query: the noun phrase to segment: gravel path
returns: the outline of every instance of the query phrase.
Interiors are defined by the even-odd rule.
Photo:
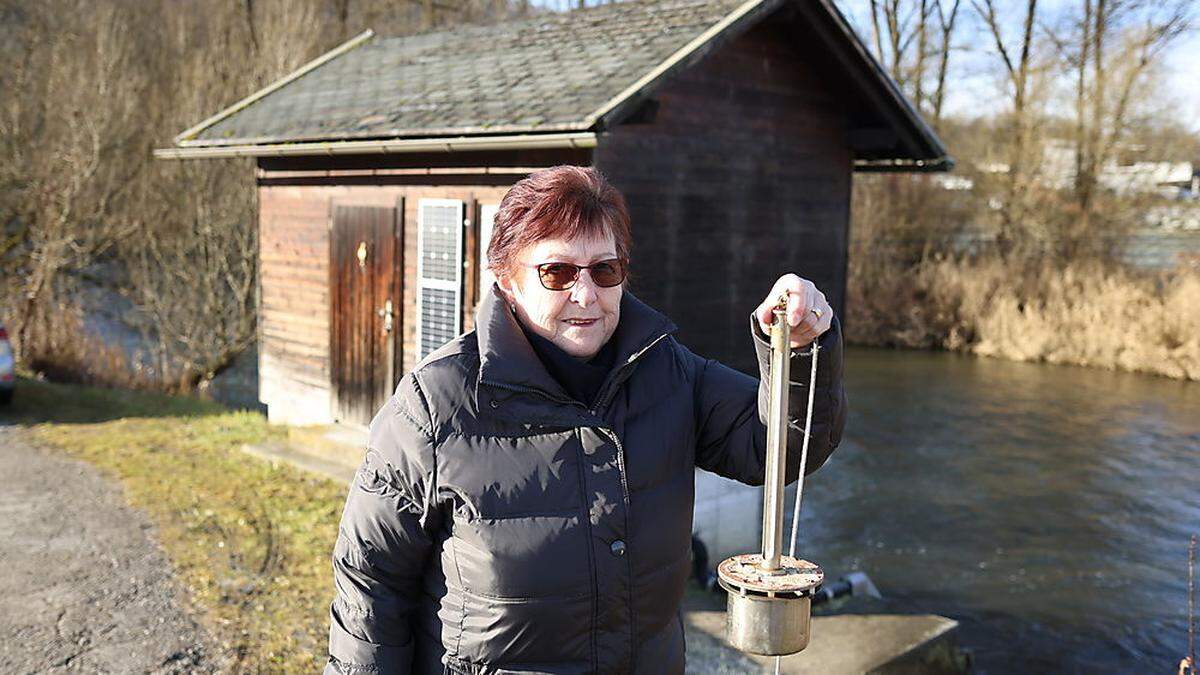
[[[214,647],[215,641],[180,608],[170,567],[147,518],[124,503],[120,488],[89,465],[32,446],[20,429],[0,427],[0,673],[86,672],[91,673],[213,673],[229,667]]]

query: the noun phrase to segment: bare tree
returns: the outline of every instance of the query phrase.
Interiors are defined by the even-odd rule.
[[[453,22],[491,20],[520,10],[505,0],[230,0],[111,0],[100,4],[86,0],[0,0],[0,92],[0,287],[21,360],[36,358],[38,337],[73,329],[58,318],[67,315],[85,273],[117,288],[135,303],[131,321],[156,348],[157,370],[171,388],[187,387],[223,367],[231,353],[253,336],[254,192],[246,160],[174,165],[153,162],[149,151],[211,112],[272,81],[368,26],[394,35]],[[87,272],[104,262],[104,274]]]
[[[1035,140],[1033,136],[1035,112],[1033,105],[1035,30],[1038,18],[1038,0],[1026,0],[1019,35],[1015,40],[1006,39],[1004,32],[1005,24],[997,9],[996,0],[972,0],[973,5],[991,39],[993,48],[1001,63],[1011,101],[1009,132],[1010,138],[1003,203],[1000,212],[1000,227],[997,236],[1002,252],[1008,253],[1036,227],[1036,219],[1031,218],[1031,192],[1033,188]]]
[[[1075,68],[1075,119],[1076,173],[1074,183],[1074,194],[1079,215],[1079,231],[1086,231],[1095,213],[1095,201],[1100,171],[1109,161],[1122,138],[1128,131],[1130,113],[1136,102],[1136,93],[1162,55],[1189,27],[1191,19],[1189,12],[1190,4],[1185,0],[1147,2],[1142,0],[1083,0],[1076,39],[1078,47],[1069,63]]]
[[[938,47],[936,55],[937,61],[934,92],[930,106],[935,129],[940,129],[944,106],[946,85],[950,62],[950,56],[958,18],[961,0],[952,0],[948,12],[945,8],[943,0],[933,0],[938,20],[939,38]]]
[[[61,1],[24,7],[22,30],[16,38],[23,53],[17,72],[10,74],[13,95],[6,98],[4,122],[6,182],[10,187],[6,277],[17,286],[10,289],[17,347],[23,359],[36,349],[33,338],[50,330],[57,314],[71,294],[71,274],[93,264],[125,231],[106,216],[123,204],[130,187],[146,169],[143,161],[112,162],[113,157],[133,157],[149,150],[149,140],[140,135],[146,119],[138,98],[147,81],[136,65],[148,55],[132,36],[142,24],[127,5]]]
[[[930,116],[935,127],[940,123],[945,97],[945,89],[959,23],[961,0],[870,0],[868,7],[875,56],[921,110]]]

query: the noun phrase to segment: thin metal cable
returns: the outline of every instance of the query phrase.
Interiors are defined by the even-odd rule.
[[[788,556],[794,558],[800,517],[803,486],[811,429],[816,380],[817,356],[820,348],[814,338],[811,349],[811,366],[803,441],[801,452],[799,476],[797,482],[789,549]],[[776,656],[774,671],[775,675],[780,673],[781,656]]]
[[[1195,607],[1195,568],[1197,548],[1197,536],[1193,534],[1190,541],[1189,550],[1188,581],[1188,649],[1187,659],[1190,672],[1195,672],[1195,650],[1196,620]]]
[[[800,515],[802,495],[809,443],[811,435],[811,426],[814,402],[817,366],[817,357],[820,348],[814,338],[811,349],[811,367],[809,387],[799,473],[797,482],[789,549],[789,557],[795,557],[795,552]]]

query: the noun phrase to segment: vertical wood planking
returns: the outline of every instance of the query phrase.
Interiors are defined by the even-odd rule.
[[[391,284],[395,289],[396,316],[392,332],[395,336],[392,358],[395,367],[392,371],[392,379],[389,390],[394,393],[404,373],[404,355],[408,350],[404,336],[404,321],[411,313],[404,301],[404,291],[406,291],[408,272],[408,261],[405,243],[408,226],[406,204],[406,198],[403,195],[396,197],[396,256],[395,282]]]
[[[826,74],[813,66],[805,46],[792,43],[788,27],[769,20],[749,30],[691,68],[672,77],[653,94],[659,105],[654,122],[618,125],[603,138],[594,155],[594,163],[626,197],[632,219],[633,244],[630,282],[633,293],[665,312],[680,326],[679,337],[694,351],[758,375],[757,365],[748,344],[746,318],[781,273],[794,272],[814,281],[840,314],[844,295],[847,246],[848,203],[853,159],[847,142],[847,116]]]

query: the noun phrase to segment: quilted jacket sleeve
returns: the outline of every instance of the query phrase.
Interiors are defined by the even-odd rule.
[[[340,675],[411,671],[414,653],[412,619],[420,599],[422,574],[433,545],[433,536],[440,524],[434,504],[435,461],[431,419],[415,376],[408,375],[371,423],[367,453],[349,489],[333,554],[333,566],[336,595],[331,607],[329,659],[324,675]]]
[[[766,431],[770,361],[770,344],[751,315],[751,331],[759,363],[760,379],[756,380],[715,360],[702,361],[696,383],[696,400],[698,425],[696,462],[699,467],[750,485],[760,485],[765,481]],[[805,473],[811,473],[820,467],[840,443],[846,419],[847,403],[842,381],[842,335],[838,319],[834,316],[831,328],[818,338],[817,377],[812,423],[812,430]],[[810,349],[795,351],[790,366],[788,458],[785,471],[786,481],[790,483],[798,477],[811,365]]]

